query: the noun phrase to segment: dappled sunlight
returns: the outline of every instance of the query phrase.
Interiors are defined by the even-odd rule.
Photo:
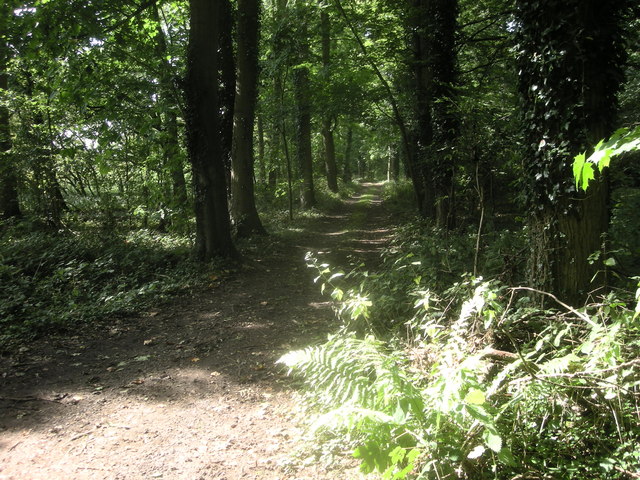
[[[331,308],[332,302],[326,301],[328,302],[311,302],[307,305],[315,309],[322,309]]]
[[[290,227],[272,252],[252,260],[238,270],[207,276],[205,290],[132,318],[113,318],[107,323],[69,337],[42,339],[26,349],[25,359],[11,363],[2,384],[6,389],[0,403],[4,416],[1,424],[0,461],[10,466],[1,473],[28,472],[37,466],[51,478],[124,478],[133,471],[145,478],[211,478],[221,472],[231,479],[241,468],[261,479],[285,479],[281,467],[302,434],[291,418],[298,406],[289,388],[291,381],[276,360],[287,352],[323,342],[335,320],[332,301],[322,296],[310,270],[303,262],[305,252],[311,250],[328,257],[335,266],[367,258],[375,261],[389,231],[379,226],[379,218],[371,219],[367,211],[373,203],[359,202],[344,202],[344,212],[320,218],[304,219],[305,228]],[[301,478],[333,478],[321,475]]]

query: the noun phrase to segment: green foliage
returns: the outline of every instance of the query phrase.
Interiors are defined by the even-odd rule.
[[[414,191],[410,181],[406,180],[401,181],[385,183],[382,196],[385,207],[390,209],[395,215],[407,215],[414,211],[416,200]]]
[[[373,274],[360,267],[348,272],[336,270],[309,254],[307,264],[319,273],[315,280],[332,299],[341,326],[327,343],[287,354],[279,361],[304,379],[309,388],[309,424],[317,442],[341,445],[361,461],[362,472],[377,472],[384,478],[510,480],[515,478],[620,479],[640,468],[638,409],[640,405],[640,332],[640,289],[625,302],[612,295],[597,303],[578,310],[558,304],[562,310],[539,310],[527,288],[508,288],[497,281],[454,275],[464,265],[466,249],[460,245],[460,255],[443,247],[444,239],[408,228],[400,231],[392,247],[385,252],[382,271]],[[442,267],[442,257],[449,256],[449,276]]]
[[[577,188],[587,191],[590,180],[595,179],[595,169],[597,169],[601,174],[603,170],[609,166],[612,158],[623,153],[636,150],[640,150],[640,125],[634,129],[623,128],[618,130],[607,140],[602,139],[595,147],[593,153],[587,158],[585,152],[575,156],[573,164],[573,174]]]
[[[16,228],[3,232],[0,251],[0,344],[9,341],[73,328],[73,324],[97,320],[109,315],[122,315],[139,311],[172,295],[180,293],[202,282],[204,272],[191,261],[189,256],[190,242],[185,238],[140,231],[121,236],[84,232],[80,235],[71,233],[23,233]]]
[[[279,360],[291,370],[303,374],[306,382],[315,389],[314,400],[323,412],[312,422],[311,431],[354,432],[359,444],[353,455],[362,459],[362,470],[366,472],[377,470],[385,473],[385,478],[405,478],[407,473],[413,469],[413,464],[420,452],[416,447],[416,434],[412,430],[415,424],[423,423],[423,403],[420,393],[409,380],[406,369],[401,366],[407,361],[385,351],[385,345],[371,337],[358,339],[351,335],[331,338],[326,344],[288,353]]]

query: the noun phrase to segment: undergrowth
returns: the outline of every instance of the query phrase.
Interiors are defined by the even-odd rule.
[[[519,278],[519,264],[498,261],[485,253],[502,249],[516,256],[523,239],[507,231],[485,248],[479,269],[492,281],[459,272],[474,254],[470,235],[443,242],[436,230],[425,236],[425,228],[414,225],[399,231],[395,242],[384,254],[383,269],[371,273],[360,267],[348,272],[337,270],[309,254],[306,259],[324,293],[331,295],[340,327],[326,343],[286,354],[279,361],[308,383],[308,425],[317,443],[350,449],[365,473],[375,473],[385,479],[576,479],[614,479],[635,478],[640,470],[640,343],[639,298],[619,298],[612,294],[597,303],[576,309],[557,301],[554,297],[525,288],[508,288],[503,280]],[[547,309],[541,309],[534,296],[547,295]]]
[[[186,237],[139,230],[120,234],[85,231],[80,234],[69,232],[23,232],[15,228],[5,229],[0,240],[0,347],[15,341],[23,341],[44,334],[72,329],[77,323],[87,322],[110,315],[130,314],[205,282],[205,271],[190,258],[191,244]]]

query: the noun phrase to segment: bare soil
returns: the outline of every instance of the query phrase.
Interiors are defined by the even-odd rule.
[[[72,335],[42,338],[0,359],[0,480],[111,479],[231,480],[240,479],[360,479],[356,464],[347,457],[329,470],[311,457],[296,462],[291,454],[300,447],[302,431],[296,418],[300,401],[290,377],[274,362],[287,351],[322,341],[336,324],[330,304],[312,281],[314,272],[305,266],[304,255],[309,250],[346,268],[349,261],[374,265],[389,234],[390,221],[379,199],[380,186],[371,183],[334,213],[305,221],[304,229],[260,241],[263,249],[247,253],[242,268],[221,276],[212,276],[208,288],[133,318],[119,318],[80,328]]]

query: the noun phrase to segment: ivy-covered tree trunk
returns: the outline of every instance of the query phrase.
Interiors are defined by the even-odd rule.
[[[337,193],[338,191],[337,174],[337,168],[334,137],[333,132],[333,128],[331,120],[327,118],[323,119],[322,131],[325,159],[325,166],[327,178],[327,185],[330,191]]]
[[[412,34],[412,43],[413,57],[412,62],[415,81],[415,112],[416,126],[411,133],[411,141],[412,147],[407,153],[407,165],[414,189],[420,214],[426,217],[432,217],[434,213],[435,198],[433,189],[430,184],[431,176],[427,157],[428,149],[432,142],[432,133],[431,112],[433,89],[433,73],[429,66],[429,56],[431,49],[429,45],[429,38],[430,30],[426,25],[431,19],[431,13],[428,8],[430,0],[413,0],[409,17],[411,19],[410,30]]]
[[[253,135],[257,95],[259,18],[260,11],[259,0],[238,0],[237,44],[237,72],[234,114],[231,187],[231,211],[238,237],[245,237],[255,234],[264,234],[265,232],[256,208],[254,192],[254,146]]]
[[[346,182],[352,182],[352,161],[353,131],[353,127],[350,125],[347,130],[347,137],[345,143],[344,159],[343,172],[343,180]]]
[[[17,182],[17,178],[10,151],[11,147],[11,143],[9,119],[9,110],[4,106],[0,104],[0,217],[4,218],[21,217],[21,211],[18,198]],[[6,68],[7,64],[8,50],[4,39],[0,37],[0,97],[4,97],[8,90],[8,76]],[[8,4],[3,4],[0,8],[0,32],[5,32],[10,11]]]
[[[335,150],[335,145],[333,131],[333,119],[330,111],[324,113],[322,121],[322,133],[324,145],[325,163],[328,189],[334,192],[338,192],[337,173],[337,168]],[[329,85],[331,81],[331,76],[330,72],[331,66],[331,50],[330,21],[329,16],[325,8],[321,8],[320,23],[322,50],[323,79]],[[327,99],[327,103],[331,104],[331,99]]]
[[[256,181],[256,183],[260,182],[264,185],[267,181],[267,161],[265,153],[266,152],[265,145],[265,131],[263,117],[262,115],[256,115],[258,139],[258,151],[257,160],[259,173],[259,177]]]
[[[601,261],[589,262],[589,257],[602,248],[603,236],[609,227],[607,177],[600,176],[586,194],[576,191],[571,172],[572,157],[609,133],[613,126],[616,107],[616,94],[620,89],[623,78],[624,49],[622,39],[622,19],[625,1],[567,0],[545,0],[534,2],[519,0],[517,6],[519,47],[518,52],[520,90],[523,106],[526,156],[524,166],[528,179],[527,196],[531,213],[530,227],[531,239],[530,283],[536,287],[551,291],[568,301],[577,302],[584,300],[589,292],[604,285]]]
[[[389,147],[388,157],[387,180],[396,182],[399,180],[400,172],[400,152],[397,145],[393,145]]]
[[[185,83],[185,92],[187,111],[186,117],[189,155],[193,170],[196,222],[196,251],[199,258],[208,260],[216,256],[236,256],[236,251],[232,242],[227,197],[226,172],[220,122],[219,105],[219,57],[218,53],[219,39],[219,13],[220,3],[207,0],[190,0],[190,32],[187,56],[187,67]]]
[[[41,110],[48,106],[35,106],[30,126],[26,128],[28,132],[28,136],[34,146],[31,155],[31,160],[39,206],[38,210],[50,228],[58,230],[61,226],[62,216],[67,206],[57,174],[54,156],[54,147],[51,118]],[[27,92],[28,97],[34,100],[33,87],[30,77]]]

